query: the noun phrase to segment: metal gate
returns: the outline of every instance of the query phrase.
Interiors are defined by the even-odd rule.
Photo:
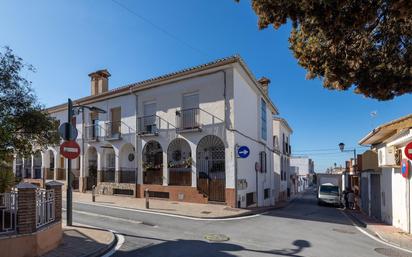
[[[378,174],[371,174],[370,177],[371,198],[371,215],[379,220],[381,219],[381,198],[380,175]]]
[[[361,207],[364,212],[369,214],[369,193],[368,178],[366,177],[361,177]],[[367,172],[366,174],[368,174]]]
[[[197,170],[198,174],[197,179],[198,190],[203,194],[207,195],[209,201],[225,202],[225,148],[223,143],[218,137],[214,136],[205,136],[199,143],[197,149]]]

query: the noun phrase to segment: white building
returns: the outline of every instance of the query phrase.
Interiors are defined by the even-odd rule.
[[[310,176],[314,174],[314,161],[308,157],[306,156],[292,156],[290,159],[290,165],[298,177],[298,192],[301,192],[308,188],[310,180]]]
[[[412,203],[411,196],[411,192],[412,188],[410,175],[406,178],[402,176],[400,167],[402,159],[411,163],[404,154],[404,150],[407,143],[412,142],[412,114],[382,125],[376,128],[359,141],[359,145],[371,145],[371,150],[377,153],[378,168],[373,171],[362,175],[361,186],[363,191],[369,189],[369,194],[361,194],[369,199],[362,199],[362,209],[367,210],[370,215],[379,218],[383,221],[407,232],[411,234],[412,218],[411,207]],[[380,206],[373,202],[380,203]]]
[[[284,201],[288,199],[288,197],[293,196],[296,192],[296,177],[293,173],[290,168],[291,144],[291,135],[293,132],[291,128],[285,119],[278,117],[273,117],[273,140],[275,152],[273,153],[274,159],[275,185],[275,191],[276,199],[280,201]]]
[[[91,81],[91,95],[74,101],[74,105],[100,108],[106,112],[102,114],[84,107],[84,112],[77,113],[73,120],[79,133],[77,140],[81,147],[81,157],[72,161],[75,178],[73,186],[83,192],[91,189],[94,184],[100,193],[109,194],[125,194],[143,198],[145,188],[150,190],[151,197],[200,203],[221,202],[233,207],[267,206],[274,205],[275,197],[273,157],[272,117],[278,114],[278,110],[268,97],[269,79],[257,80],[239,56],[233,56],[132,84],[109,90],[109,71],[102,70],[89,74]],[[61,155],[57,146],[38,152],[32,160],[24,160],[17,155],[15,163],[15,171],[25,177],[36,177],[64,180],[67,162]],[[62,123],[67,121],[67,105],[63,104],[49,108],[48,112]],[[247,146],[251,152],[247,158],[238,158],[237,152],[238,146]],[[27,176],[29,172],[38,174]]]

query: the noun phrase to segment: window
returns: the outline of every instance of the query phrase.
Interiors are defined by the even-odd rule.
[[[267,125],[266,104],[264,100],[262,98],[261,100],[261,137],[262,139],[267,140]]]
[[[277,136],[275,136],[277,135],[273,136],[273,146],[274,150],[279,150],[279,140]]]
[[[259,155],[260,155],[260,170],[262,173],[266,173],[267,171],[267,167],[266,152],[261,151]]]
[[[270,189],[269,188],[265,188],[264,191],[264,199],[268,199],[270,196]]]

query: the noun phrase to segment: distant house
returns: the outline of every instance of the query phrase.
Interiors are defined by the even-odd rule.
[[[306,156],[292,156],[290,159],[290,165],[295,172],[297,173],[298,181],[298,191],[301,192],[305,190],[310,184],[310,179],[313,174],[314,174],[314,161],[308,157]]]
[[[410,233],[412,224],[412,210],[411,212],[412,199],[411,194],[412,188],[410,175],[406,178],[401,175],[401,160],[409,161],[404,154],[404,150],[407,143],[412,142],[412,114],[377,127],[360,140],[359,144],[365,146],[370,146],[372,151],[368,151],[362,161],[362,168],[363,170],[361,184],[363,198],[361,200],[363,210],[370,215],[380,219],[385,222]]]
[[[273,163],[274,144],[272,119],[279,112],[268,96],[269,79],[265,78],[257,80],[242,59],[238,56],[234,56],[109,90],[109,81],[110,73],[106,70],[100,70],[89,74],[91,81],[91,95],[74,101],[74,105],[92,106],[102,109],[106,113],[101,113],[85,108],[83,112],[77,113],[71,122],[75,125],[79,133],[77,140],[81,147],[82,152],[80,157],[72,161],[74,180],[73,187],[82,192],[89,190],[95,185],[98,192],[103,194],[130,195],[137,197],[144,197],[144,190],[148,188],[151,197],[198,203],[222,203],[232,207],[269,206],[275,204],[275,177]],[[58,146],[36,152],[30,159],[16,155],[15,172],[26,178],[65,180],[67,161],[60,154]],[[67,104],[50,107],[47,111],[62,123],[67,121]],[[250,152],[241,151],[243,156],[239,156],[238,150],[240,146],[246,146]]]

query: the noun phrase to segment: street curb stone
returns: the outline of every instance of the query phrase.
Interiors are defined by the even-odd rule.
[[[111,242],[104,247],[98,250],[93,253],[88,254],[83,257],[97,257],[102,256],[112,250],[116,245],[118,241],[118,239],[114,232],[109,230],[106,230],[111,233],[112,237],[112,238]]]

